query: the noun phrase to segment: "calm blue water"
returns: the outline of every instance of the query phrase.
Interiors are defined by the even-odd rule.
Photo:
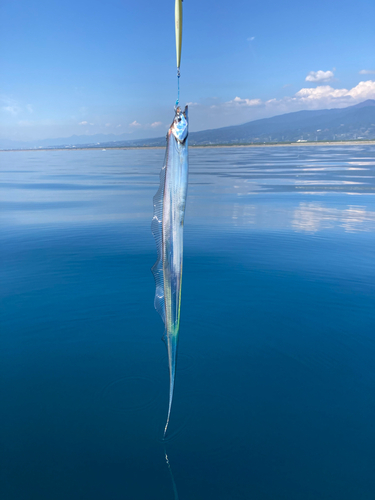
[[[191,170],[185,228],[185,253],[179,355],[175,396],[167,444],[160,441],[167,411],[168,374],[162,322],[153,307],[154,283],[150,269],[157,257],[151,232],[152,204],[164,155],[163,150],[1,152],[0,213],[1,332],[0,337],[0,497],[5,500],[182,500],[371,500],[375,498],[375,154],[374,146],[345,147],[302,147],[191,149]]]

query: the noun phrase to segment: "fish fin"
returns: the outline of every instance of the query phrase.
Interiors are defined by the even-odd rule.
[[[160,173],[160,183],[159,188],[153,199],[154,208],[154,212],[151,227],[152,233],[154,237],[157,249],[157,259],[151,270],[155,280],[155,294],[154,305],[161,317],[164,323],[166,322],[165,317],[164,281],[163,270],[162,239],[163,202],[164,193],[165,177],[167,161],[167,153],[166,153],[164,165]]]

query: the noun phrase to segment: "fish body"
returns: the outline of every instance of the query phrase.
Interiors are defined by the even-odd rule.
[[[167,345],[170,382],[168,415],[164,433],[166,434],[170,416],[173,396],[180,317],[181,291],[183,259],[183,229],[188,181],[188,109],[186,105],[184,112],[177,106],[174,120],[168,131],[166,152],[164,164],[160,174],[160,184],[159,189],[154,198],[154,215],[152,223],[152,230],[157,246],[158,258],[152,269],[154,275],[156,287],[154,305],[164,321],[165,329],[163,339]]]

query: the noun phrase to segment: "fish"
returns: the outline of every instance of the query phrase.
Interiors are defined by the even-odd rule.
[[[165,328],[163,338],[167,348],[169,373],[169,399],[167,419],[164,431],[164,437],[166,436],[172,405],[176,368],[176,363],[180,321],[181,293],[183,261],[183,231],[188,182],[188,106],[182,111],[180,107],[176,105],[174,119],[168,131],[165,159],[160,174],[160,186],[153,199],[154,205],[154,213],[151,227],[157,249],[157,259],[152,269],[155,281],[155,294],[154,305],[163,320]]]

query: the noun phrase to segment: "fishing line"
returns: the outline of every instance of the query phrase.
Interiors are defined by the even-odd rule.
[[[177,91],[176,110],[179,106],[180,94],[180,67],[181,57],[182,35],[182,24],[183,20],[182,9],[182,4],[183,0],[175,0],[175,26],[176,48],[177,75]]]

